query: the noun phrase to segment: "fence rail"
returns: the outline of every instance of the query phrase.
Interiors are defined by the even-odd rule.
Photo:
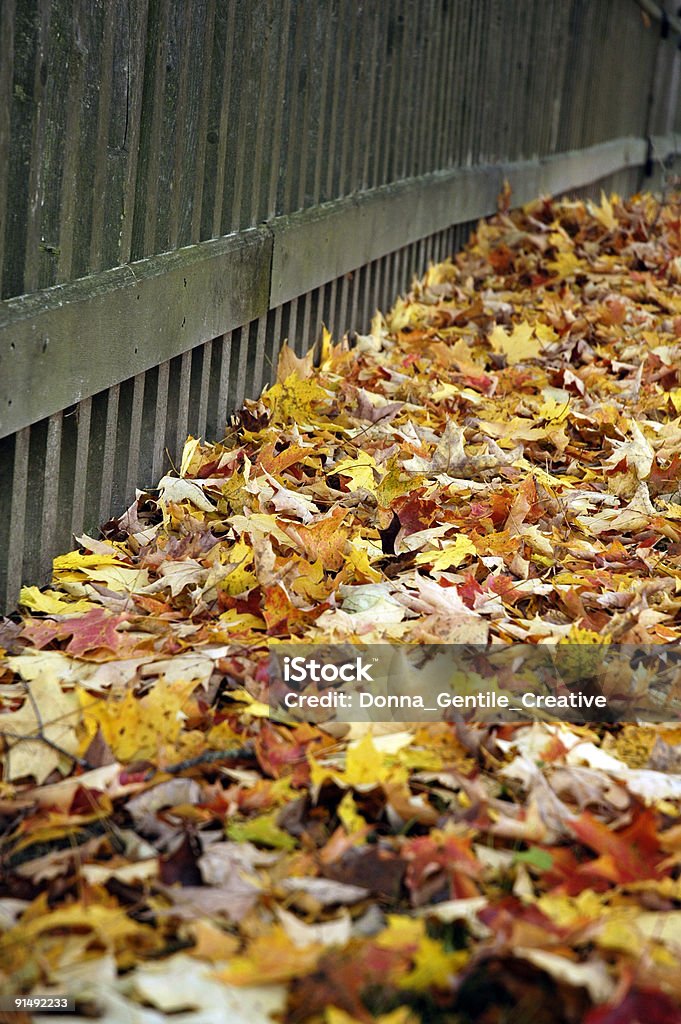
[[[365,327],[373,308],[406,287],[412,273],[456,247],[477,217],[493,212],[501,183],[508,178],[519,204],[538,194],[604,186],[628,192],[681,151],[680,59],[675,36],[629,0],[165,0],[4,0],[0,8],[0,518],[0,605],[12,606],[21,580],[44,580],[54,553],[132,498],[136,484],[153,485],[188,433],[221,436],[228,412],[269,379],[280,340],[287,336],[299,351],[314,339],[322,320],[336,330]]]

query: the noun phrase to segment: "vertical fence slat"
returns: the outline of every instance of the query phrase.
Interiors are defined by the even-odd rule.
[[[42,204],[45,185],[45,169],[42,155],[45,148],[45,138],[48,115],[46,97],[46,83],[42,80],[41,69],[48,58],[48,46],[50,19],[49,5],[44,4],[39,8],[33,87],[32,91],[34,108],[32,131],[30,164],[28,172],[28,188],[24,264],[23,291],[34,291],[42,284],[40,277],[40,259]]]
[[[40,561],[40,573],[41,577],[48,573],[51,565],[51,544],[55,531],[58,509],[59,478],[62,425],[62,412],[49,417],[47,432],[45,462],[43,482],[41,548]]]
[[[92,400],[88,398],[80,402],[76,410],[77,424],[76,446],[74,462],[71,520],[70,528],[73,534],[79,534],[83,529],[85,524],[86,502],[87,473],[90,445],[90,439]]]
[[[206,432],[211,373],[211,366],[213,342],[209,341],[203,346],[198,400],[196,408],[196,436],[206,438]]]
[[[163,471],[165,460],[165,446],[170,365],[168,361],[159,366],[157,376],[153,442],[153,450],[151,474],[153,484],[157,481]]]
[[[5,236],[8,211],[9,191],[11,107],[9,102],[2,102],[2,97],[8,97],[12,88],[14,76],[15,16],[15,0],[8,0],[0,6],[0,298],[4,295]]]
[[[219,437],[224,435],[224,429],[229,409],[229,400],[231,380],[231,362],[233,334],[231,332],[222,338],[221,349],[221,363],[217,401],[216,423],[217,427],[216,434]]]
[[[260,173],[260,168],[252,161],[253,143],[252,137],[256,119],[252,115],[253,107],[258,104],[257,83],[253,74],[239,76],[239,83],[235,95],[238,95],[239,110],[235,142],[233,151],[230,231],[236,231],[245,225],[242,210],[246,174],[251,181]],[[261,4],[255,0],[251,1],[242,7],[242,56],[253,68],[261,67],[261,55],[258,50],[262,35],[258,30],[258,20]]]
[[[179,459],[182,449],[187,438],[188,430],[190,389],[192,354],[189,350],[179,358],[177,413],[175,431],[175,436],[171,439],[172,449],[171,454],[174,459]]]
[[[248,358],[248,341],[250,330],[250,324],[235,331],[232,336],[235,343],[232,347],[231,358],[234,369],[232,376],[233,384],[233,399],[235,407],[239,408],[242,404],[246,394],[246,381]]]
[[[283,308],[280,304],[275,310],[270,311],[271,329],[271,339],[268,344],[267,359],[269,360],[267,368],[268,378],[268,383],[274,383],[276,377],[277,361],[282,342],[282,322]]]
[[[139,474],[142,431],[144,394],[145,388],[145,374],[139,374],[134,378],[131,410],[130,417],[130,427],[127,471],[125,481],[125,487],[126,501],[131,500],[134,495],[135,489],[139,481],[138,472]]]
[[[116,444],[118,421],[118,411],[120,391],[120,386],[116,385],[108,390],[106,410],[100,490],[99,517],[102,521],[108,518],[111,505],[113,487]]]
[[[331,90],[332,100],[328,126],[328,138],[326,180],[321,199],[329,198],[334,195],[333,185],[334,179],[334,165],[338,158],[337,136],[338,132],[338,122],[341,93],[340,87],[343,65],[343,50],[342,35],[343,27],[339,22],[339,6],[340,0],[334,0],[331,16],[333,20],[332,29],[336,37],[336,49],[333,64],[333,76]]]
[[[11,484],[11,499],[9,521],[9,543],[7,551],[6,588],[5,597],[8,607],[12,606],[23,578],[23,563],[29,471],[30,428],[26,427],[15,434],[13,470]]]
[[[190,109],[189,90],[189,68],[196,56],[193,47],[195,27],[199,12],[205,11],[205,5],[190,5],[175,8],[179,71],[177,73],[176,93],[173,93],[173,109],[172,113],[174,132],[166,144],[172,153],[172,168],[170,172],[170,190],[167,233],[168,241],[167,249],[174,249],[188,242],[183,237],[181,221],[189,204],[183,185],[189,175],[184,174],[185,167],[190,170],[195,158],[197,146],[197,120],[195,112]]]
[[[251,391],[252,397],[257,397],[261,392],[264,382],[263,376],[264,374],[265,352],[267,323],[267,316],[258,318],[255,345],[252,387]]]
[[[352,189],[352,185],[347,176],[347,165],[353,138],[353,134],[359,121],[355,115],[356,109],[353,84],[355,52],[357,42],[358,18],[350,16],[345,19],[349,27],[349,39],[343,53],[342,104],[343,114],[340,133],[340,150],[335,170],[337,174],[334,178],[335,185],[334,194],[338,196],[347,195]]]
[[[213,56],[216,10],[216,0],[207,0],[204,28],[201,50],[203,65],[197,129],[197,150],[192,207],[190,239],[192,243],[198,242],[202,237],[203,197],[206,178],[206,156],[209,145],[209,121],[211,109],[212,64]]]
[[[327,108],[329,100],[329,80],[335,46],[335,39],[328,23],[328,12],[324,11],[324,17],[319,19],[322,32],[322,51],[317,112],[316,146],[314,160],[314,170],[311,191],[311,203],[316,204],[320,201],[322,182],[322,176],[328,157],[327,149],[328,141],[328,121]]]
[[[278,75],[274,94],[277,99],[274,106],[274,120],[272,130],[272,142],[270,158],[270,173],[267,212],[269,218],[279,211],[278,201],[279,191],[280,159],[283,147],[284,99],[286,91],[285,86],[288,63],[290,26],[292,17],[291,10],[291,0],[284,0],[281,4],[281,30],[279,36],[279,46],[278,50],[279,58]]]
[[[219,236],[222,232],[224,187],[226,172],[227,152],[231,119],[231,101],[232,67],[229,57],[234,43],[234,28],[236,5],[231,3],[225,8],[220,6],[217,17],[215,37],[215,55],[212,67],[223,72],[219,104],[211,132],[211,137],[216,148],[214,171],[205,184],[214,183],[210,194],[213,205],[210,234],[213,238]],[[204,226],[208,221],[207,213],[203,218]],[[204,238],[209,234],[205,226],[203,232]]]
[[[132,245],[132,258],[140,258],[155,251],[158,233],[158,219],[159,191],[163,200],[167,195],[167,182],[165,193],[161,179],[161,171],[163,136],[163,113],[167,58],[169,18],[169,0],[159,0],[158,4],[152,6],[147,44],[147,59],[144,72],[143,121],[140,139],[139,169],[137,174]]]

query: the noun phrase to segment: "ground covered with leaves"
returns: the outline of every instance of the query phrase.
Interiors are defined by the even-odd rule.
[[[179,468],[78,549],[55,560],[52,586],[23,588],[20,613],[0,622],[2,889],[0,897],[0,964],[4,993],[68,992],[82,1015],[109,1022],[342,1024],[444,1022],[678,1023],[681,1003],[681,725],[550,722],[395,724],[287,723],[268,714],[268,650],[280,643],[675,645],[681,635],[681,228],[679,205],[641,196],[590,203],[543,200],[480,224],[465,252],[433,268],[364,337],[322,342],[318,368],[284,348],[277,383],[243,408],[220,444],[189,439]]]

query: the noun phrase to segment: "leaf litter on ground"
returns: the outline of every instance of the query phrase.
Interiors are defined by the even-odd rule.
[[[288,723],[271,719],[266,695],[268,650],[277,643],[675,644],[681,635],[681,207],[641,195],[593,202],[540,200],[481,222],[464,251],[433,267],[353,344],[323,335],[318,363],[283,347],[276,383],[241,409],[218,444],[189,438],[178,473],[141,492],[129,510],[55,562],[51,584],[21,590],[20,612],[0,624],[2,877],[0,967],[4,993],[65,992],[94,1020],[194,1023],[234,1021],[324,1024],[529,1020],[613,1024],[627,1020],[681,1022],[678,958],[681,945],[681,726],[550,722],[397,724]]]

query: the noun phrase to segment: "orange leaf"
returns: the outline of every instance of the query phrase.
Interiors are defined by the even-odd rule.
[[[655,866],[661,858],[659,841],[654,829],[654,818],[650,809],[640,813],[633,823],[618,833],[587,812],[569,822],[570,828],[581,842],[600,855],[597,860],[581,866],[579,870],[587,873],[594,872],[618,884],[649,878],[659,873]]]

